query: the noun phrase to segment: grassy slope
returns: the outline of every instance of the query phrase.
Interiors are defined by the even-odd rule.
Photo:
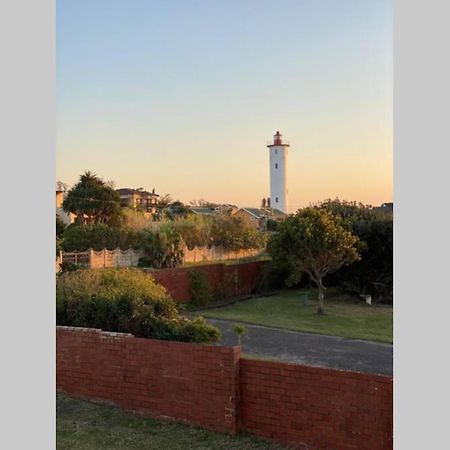
[[[234,436],[210,432],[199,428],[177,423],[168,423],[142,417],[124,412],[112,406],[100,405],[86,401],[76,400],[58,393],[57,400],[57,449],[66,450],[78,449],[87,450],[124,450],[131,449],[135,450],[144,449],[185,450],[273,450],[283,448],[248,434],[242,434]]]
[[[292,330],[309,332],[391,343],[392,339],[392,326],[393,312],[392,307],[383,305],[367,305],[361,301],[341,296],[331,289],[326,291],[325,302],[326,316],[320,316],[316,315],[317,305],[317,290],[309,290],[309,305],[305,307],[298,291],[287,290],[273,296],[253,299],[224,307],[195,312],[205,317],[225,319],[263,325]]]

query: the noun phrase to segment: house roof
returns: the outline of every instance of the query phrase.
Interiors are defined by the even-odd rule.
[[[259,219],[267,217],[270,218],[272,217],[277,218],[282,218],[286,216],[286,214],[281,211],[277,209],[271,208],[254,208],[244,207],[246,208],[242,208],[238,211],[244,211],[256,218]]]
[[[209,207],[192,207],[190,208],[193,213],[203,215],[210,215],[215,213],[215,208]]]

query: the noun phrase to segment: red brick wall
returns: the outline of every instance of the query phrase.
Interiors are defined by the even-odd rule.
[[[223,347],[181,343],[136,338],[131,335],[79,328],[57,327],[57,388],[71,395],[112,402],[118,406],[154,417],[176,419],[199,425],[210,430],[233,433],[244,430],[298,449],[309,450],[392,450],[392,378],[390,377],[272,362],[240,359],[240,347]]]
[[[94,399],[109,401],[125,409],[136,411],[154,417],[171,418],[199,425],[210,430],[236,433],[236,405],[239,347],[231,348],[153,340],[137,338],[126,334],[103,332],[99,330],[62,327],[57,327],[57,388],[69,394]]]
[[[145,270],[154,277],[156,282],[165,286],[169,293],[173,299],[182,302],[187,302],[192,299],[191,292],[191,285],[189,272],[194,271],[202,272],[206,275],[210,288],[213,293],[218,289],[225,289],[225,293],[227,298],[237,297],[252,294],[262,276],[262,268],[265,263],[262,261],[227,265],[222,263],[218,264],[192,266],[172,269],[150,270]]]
[[[271,362],[240,359],[240,428],[250,432],[299,449],[310,450],[322,449],[385,450],[392,449],[392,378],[389,377]]]

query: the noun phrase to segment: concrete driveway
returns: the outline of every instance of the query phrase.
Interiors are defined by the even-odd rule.
[[[377,374],[392,375],[393,371],[393,345],[360,340],[347,339],[339,337],[291,331],[255,325],[245,325],[249,333],[242,337],[243,353],[264,358],[272,358],[284,361],[314,366],[325,367]],[[233,329],[235,321],[212,319],[206,319],[219,328],[223,336],[221,345],[237,345],[238,341]]]

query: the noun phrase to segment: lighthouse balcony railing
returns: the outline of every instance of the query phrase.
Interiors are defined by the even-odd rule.
[[[282,145],[286,145],[290,146],[290,142],[285,140],[283,140],[279,143],[275,143],[272,141],[267,141],[267,146]]]

